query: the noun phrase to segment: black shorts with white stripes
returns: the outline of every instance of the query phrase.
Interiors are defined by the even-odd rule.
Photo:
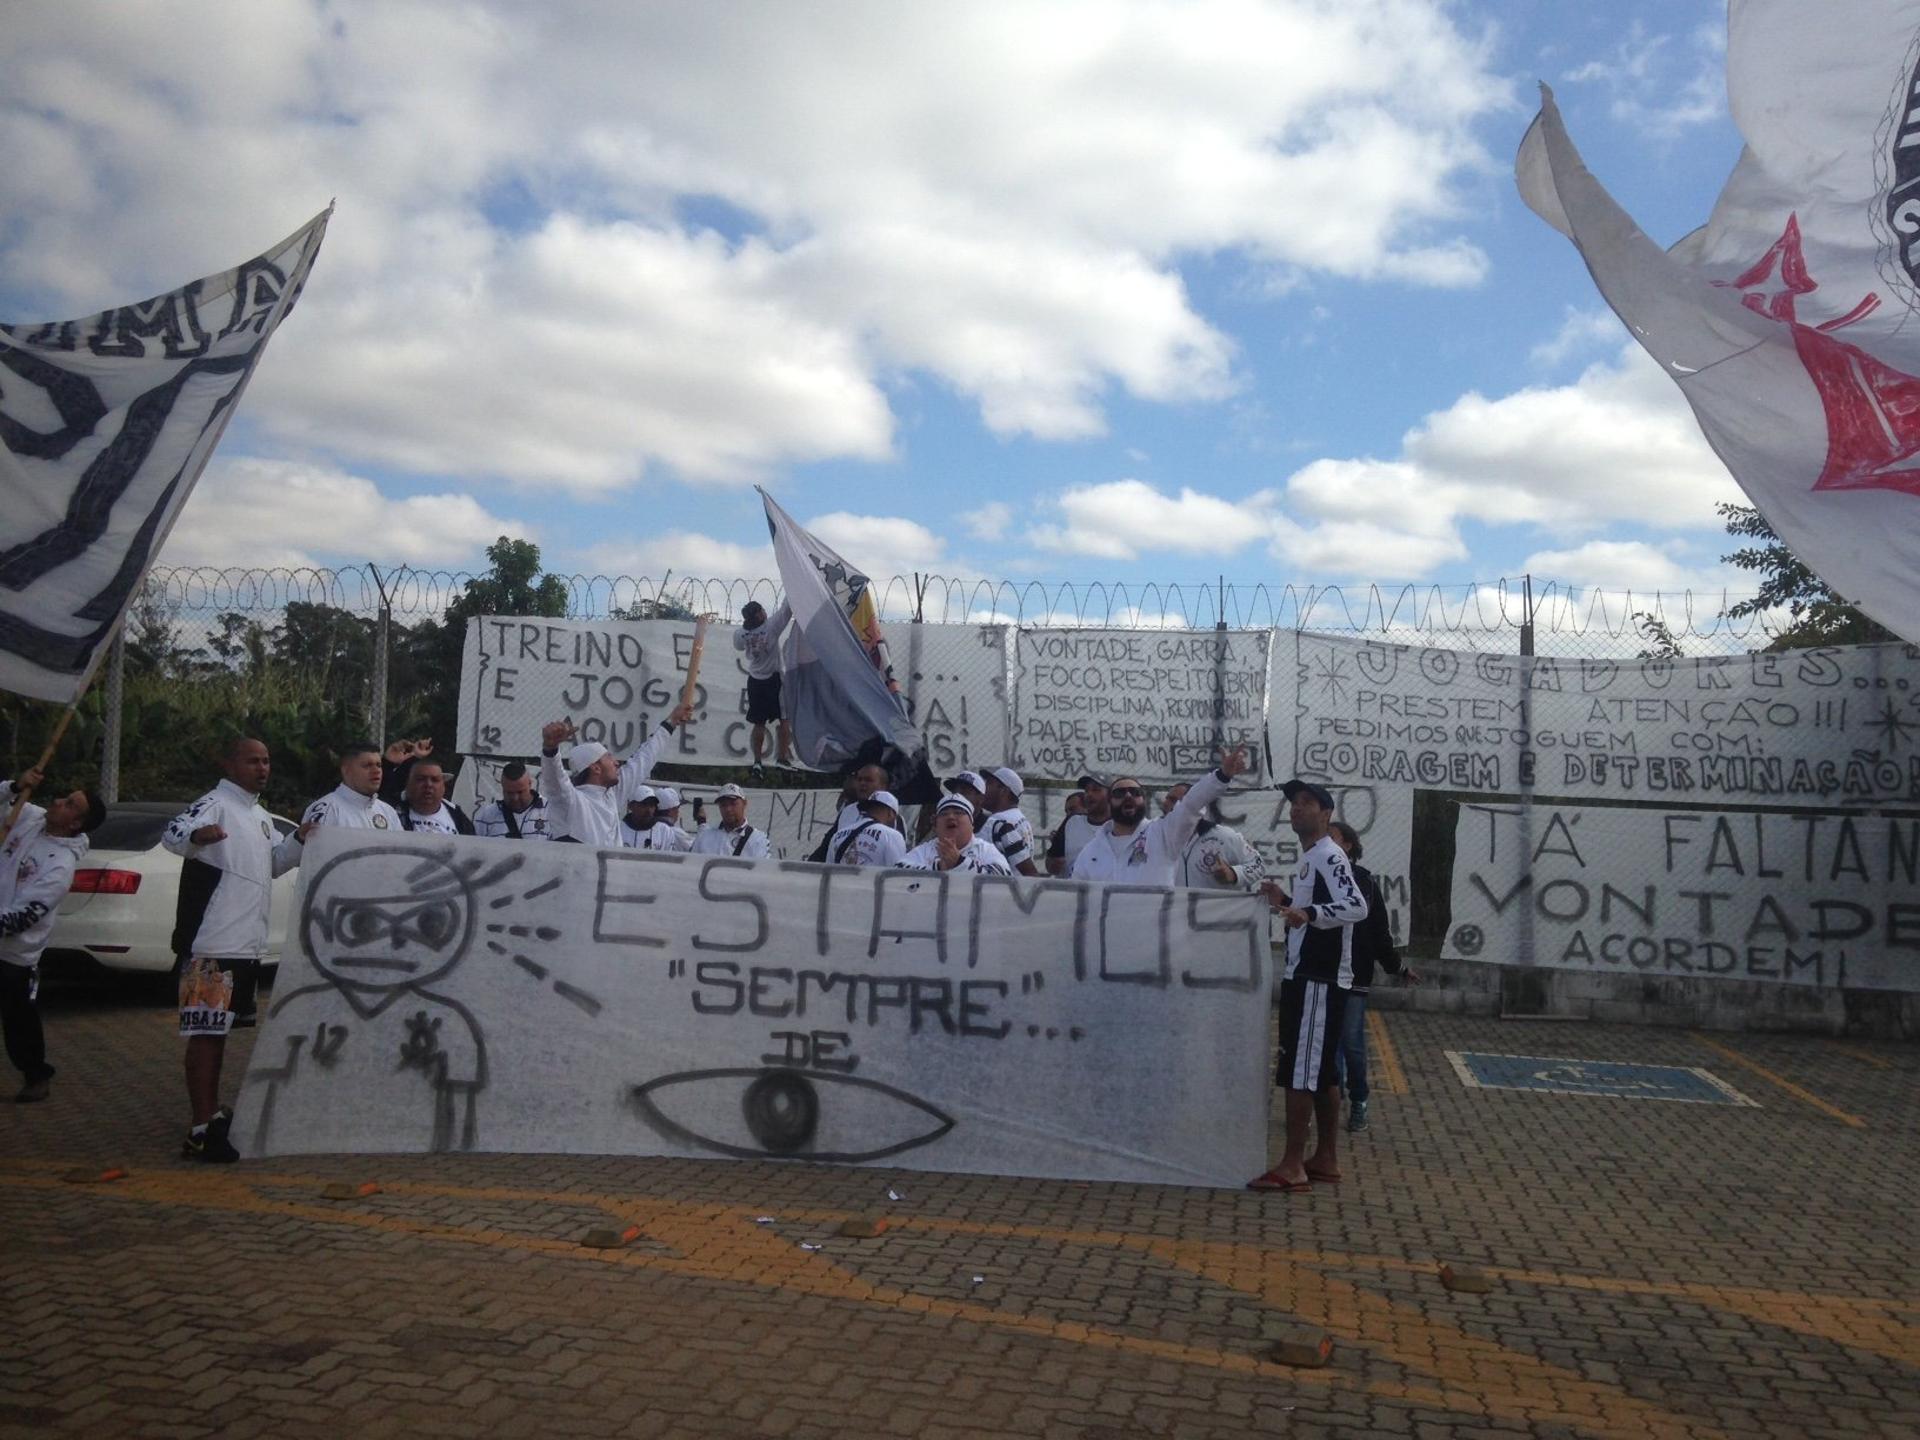
[[[1348,992],[1330,982],[1298,976],[1282,981],[1279,1029],[1279,1059],[1275,1083],[1282,1088],[1317,1091],[1336,1084],[1335,1059]]]

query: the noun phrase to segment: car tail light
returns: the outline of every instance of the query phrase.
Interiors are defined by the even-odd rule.
[[[70,888],[70,892],[130,895],[138,892],[143,877],[136,871],[94,868],[76,870]]]

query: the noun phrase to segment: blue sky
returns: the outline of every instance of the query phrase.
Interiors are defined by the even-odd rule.
[[[730,576],[770,570],[754,482],[875,575],[923,570],[1011,579],[1447,583],[1520,575],[1640,591],[1741,585],[1712,505],[1738,496],[1671,387],[1604,311],[1573,249],[1519,204],[1509,167],[1545,79],[1591,166],[1652,235],[1669,243],[1703,221],[1739,150],[1724,104],[1720,4],[1250,0],[1192,4],[477,5],[260,2],[112,11],[37,1],[10,9],[0,95],[0,316],[59,319],[155,292],[258,252],[337,196],[336,214],[305,302],[283,330],[161,564],[395,563],[469,569],[497,533],[529,535],[562,571]]]

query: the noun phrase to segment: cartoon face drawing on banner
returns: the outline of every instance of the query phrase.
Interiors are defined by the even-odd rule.
[[[302,943],[320,974],[336,985],[366,992],[418,987],[445,975],[463,960],[473,940],[476,907],[473,883],[447,859],[380,847],[341,855],[321,870],[308,891],[302,919]]]

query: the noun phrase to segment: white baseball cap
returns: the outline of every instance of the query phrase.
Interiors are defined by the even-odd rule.
[[[567,756],[567,769],[572,776],[578,777],[596,762],[610,753],[606,746],[598,742],[581,742],[571,747]]]
[[[665,810],[672,810],[682,803],[677,789],[670,786],[662,786],[656,791],[660,809]]]
[[[999,780],[1017,800],[1023,795],[1024,787],[1023,781],[1017,772],[1011,768],[1002,766],[988,769],[985,774]]]
[[[859,802],[859,808],[865,810],[869,808],[882,806],[893,810],[897,813],[900,807],[899,802],[892,792],[885,790],[879,790],[870,795],[866,800]]]
[[[636,804],[658,799],[657,792],[651,787],[643,785],[636,789],[629,803]]]
[[[971,771],[961,771],[945,782],[945,788],[951,793],[964,785],[984,795],[985,788],[984,781],[979,773]]]
[[[716,794],[716,800],[729,798],[745,800],[746,796],[741,787],[736,784],[728,783],[720,788]]]

